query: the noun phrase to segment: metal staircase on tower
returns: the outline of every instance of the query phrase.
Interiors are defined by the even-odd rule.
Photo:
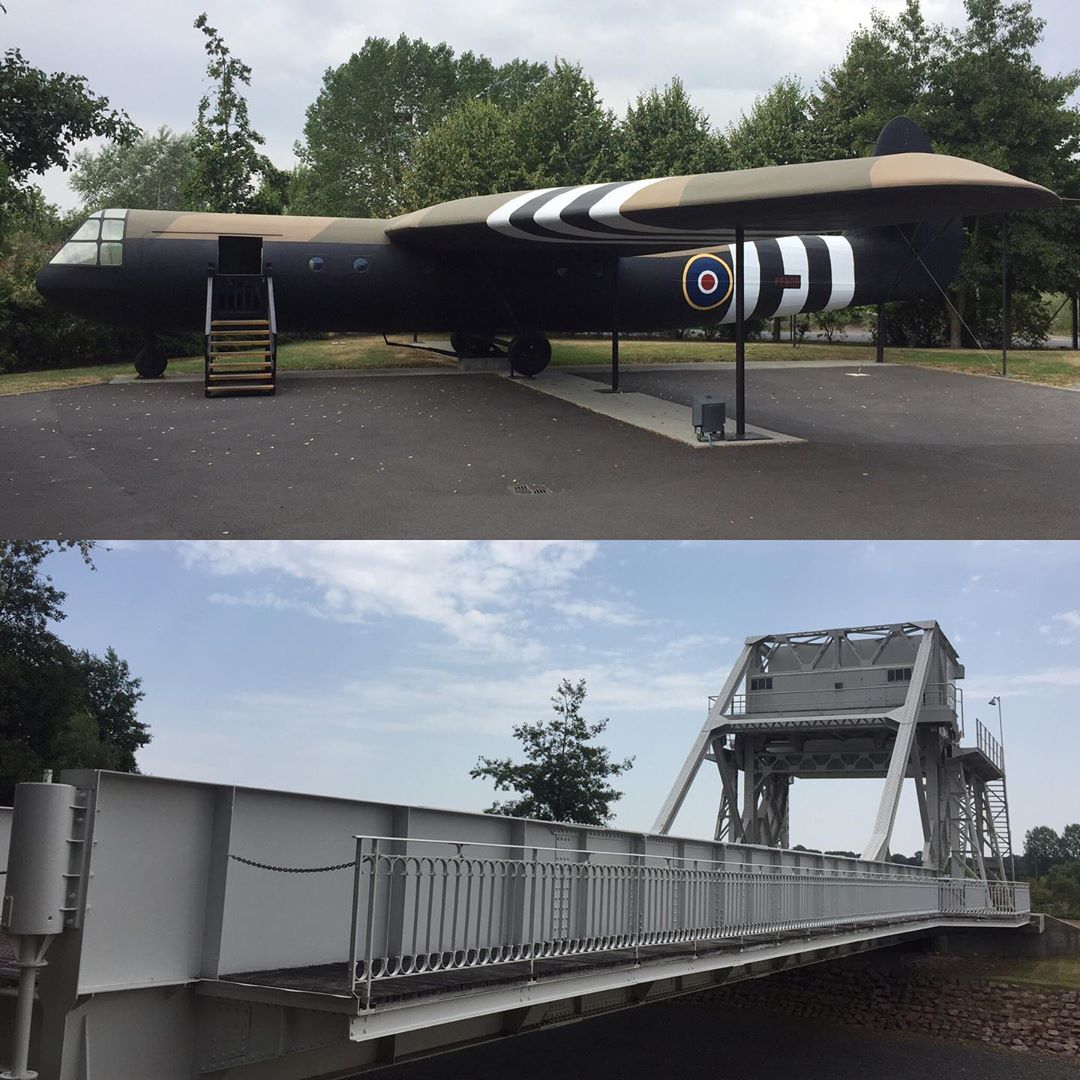
[[[207,397],[228,394],[274,394],[276,387],[276,362],[277,328],[272,274],[268,265],[262,274],[220,274],[210,270],[207,281],[205,331],[205,393]]]

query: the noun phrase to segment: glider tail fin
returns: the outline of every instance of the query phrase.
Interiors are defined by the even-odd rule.
[[[863,301],[915,299],[937,297],[957,274],[964,243],[964,230],[960,219],[930,219],[903,225],[849,231],[844,234],[857,249],[862,248],[880,268],[868,290],[876,295]],[[879,135],[871,156],[875,157],[905,153],[934,153],[925,132],[907,116],[897,116],[888,122]]]

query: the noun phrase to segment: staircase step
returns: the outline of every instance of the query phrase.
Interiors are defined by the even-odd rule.
[[[251,336],[255,327],[247,329],[239,329],[219,330],[211,328],[211,337],[222,337]]]
[[[211,327],[224,326],[247,326],[251,325],[260,326],[269,326],[269,321],[266,319],[230,319],[226,320],[212,320]]]
[[[234,392],[255,392],[272,393],[276,390],[274,384],[235,384],[231,385],[226,385],[206,386],[206,395],[222,394]]]
[[[256,372],[234,372],[218,373],[212,372],[207,375],[207,380],[219,382],[230,380],[240,380],[245,381],[258,380],[269,381],[272,374],[268,371],[258,371]]]
[[[223,358],[231,358],[247,356],[270,357],[270,349],[256,349],[254,350],[242,350],[210,351],[208,355],[211,360],[218,357]]]

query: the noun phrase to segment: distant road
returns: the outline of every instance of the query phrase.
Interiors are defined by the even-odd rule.
[[[1076,1064],[1003,1050],[922,1037],[865,1033],[859,1029],[749,1011],[721,1010],[721,1006],[689,998],[684,1001],[644,1007],[393,1068],[379,1074],[383,1080],[444,1080],[448,1077],[467,1077],[471,1080],[661,1080],[815,1080],[925,1080],[936,1077],[958,1080],[1077,1080]]]
[[[873,339],[870,330],[850,328],[841,335],[836,335],[836,340],[840,342],[857,343],[868,343]],[[1072,340],[1071,336],[1061,335],[1051,335],[1043,346],[1048,349],[1071,349]],[[804,340],[809,341],[821,342],[826,340],[825,334],[819,331],[808,331]],[[789,341],[786,325],[782,341]],[[990,351],[1000,351],[992,348]],[[768,338],[768,332],[764,337]]]

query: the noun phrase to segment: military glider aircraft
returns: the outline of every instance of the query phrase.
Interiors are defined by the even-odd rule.
[[[70,312],[143,330],[148,342],[134,362],[142,377],[160,377],[167,363],[154,338],[164,330],[205,330],[209,375],[233,389],[227,364],[260,389],[259,371],[270,364],[270,331],[411,331],[451,329],[453,350],[466,354],[498,350],[502,338],[512,369],[525,376],[540,373],[551,358],[546,332],[662,330],[736,321],[738,307],[737,268],[743,264],[742,310],[748,319],[931,296],[955,275],[962,249],[961,217],[1062,205],[1053,191],[972,161],[936,154],[916,124],[900,116],[885,127],[871,157],[689,176],[546,189],[455,200],[388,220],[105,209],[82,224],[37,277],[40,292]]]

